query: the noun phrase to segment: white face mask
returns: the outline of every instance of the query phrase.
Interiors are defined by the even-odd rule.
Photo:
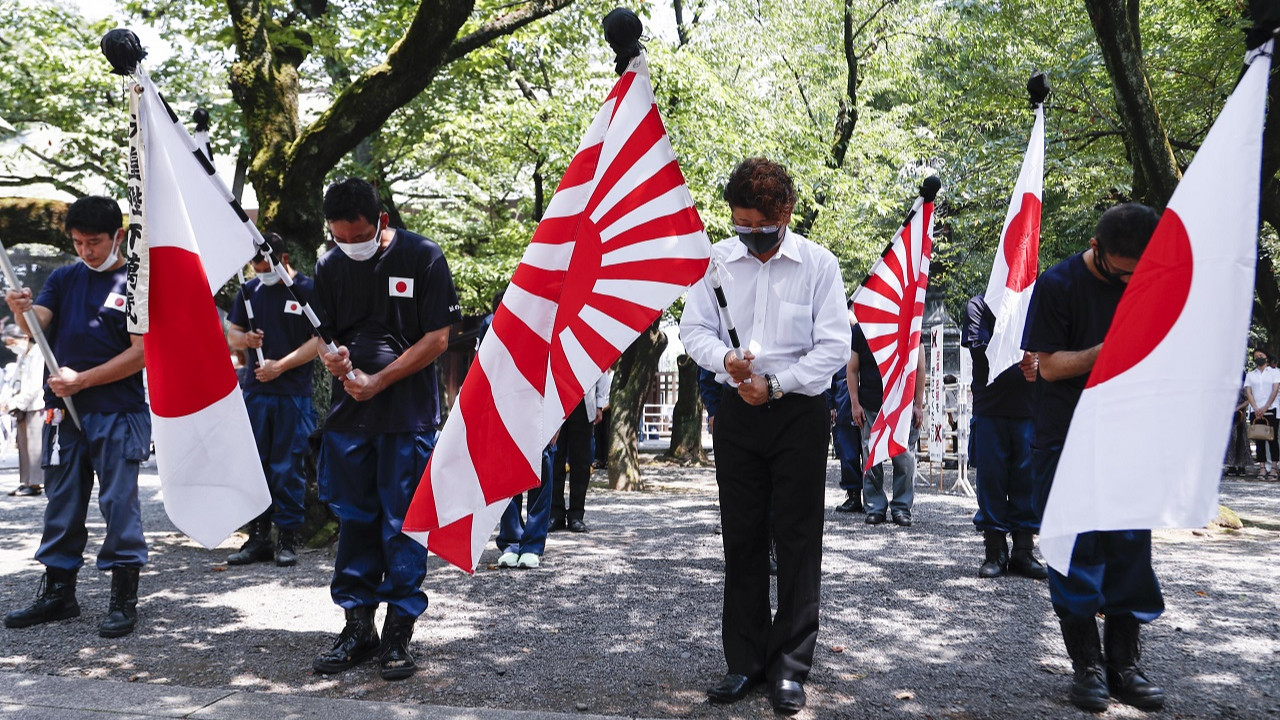
[[[86,262],[82,257],[78,258],[85,266],[96,272],[106,272],[110,271],[117,261],[119,257],[118,253],[119,243],[114,243],[112,250],[102,263],[95,267]]]
[[[380,222],[377,226],[377,230],[372,238],[368,241],[357,243],[352,243],[334,242],[345,254],[353,260],[360,262],[369,260],[375,255],[380,246],[382,237],[382,226]]]
[[[281,278],[273,269],[257,276],[264,286],[273,286],[280,282]]]

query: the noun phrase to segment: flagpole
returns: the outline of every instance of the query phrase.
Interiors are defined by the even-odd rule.
[[[34,306],[27,310],[23,314],[32,338],[37,344],[44,359],[45,363],[51,374],[57,375],[60,367],[55,358],[35,311]],[[9,287],[16,291],[21,290],[22,286],[18,281],[6,248],[0,243],[0,268]],[[83,429],[78,413],[70,396],[62,398],[66,409],[78,429]]]
[[[718,259],[713,258],[709,267],[709,276],[718,304],[721,317],[727,329],[735,356],[740,360],[744,357],[737,332],[729,309],[726,296],[723,289]]]
[[[883,258],[891,252],[894,245],[900,237],[906,230],[920,209],[924,204],[933,202],[941,188],[941,181],[938,176],[933,175],[926,178],[922,183],[917,197],[908,211],[902,223],[882,252],[880,257]],[[854,294],[853,301],[861,293],[872,276],[869,271]],[[872,263],[872,271],[877,264]]]
[[[248,328],[250,332],[256,331],[253,324],[254,316],[252,306],[249,298],[246,293],[244,300],[244,305],[248,321]],[[265,365],[265,358],[261,347],[260,346],[255,349],[259,367]],[[237,270],[237,277],[242,289],[244,288],[246,281],[243,270]]]
[[[216,169],[207,155],[179,120],[172,108],[141,70],[139,64],[146,54],[135,34],[128,30],[118,29],[106,33],[101,42],[102,51],[112,65],[114,74],[132,76],[142,90],[155,93],[189,150],[201,165],[212,186],[233,209],[249,233],[258,253],[269,259],[273,268],[280,277],[293,300],[297,303],[330,353],[337,353],[338,349],[331,336],[323,330],[319,320],[307,301],[298,295],[295,290],[293,280],[280,264],[271,247],[230,190],[216,173]],[[354,370],[346,374],[347,379],[355,379]]]

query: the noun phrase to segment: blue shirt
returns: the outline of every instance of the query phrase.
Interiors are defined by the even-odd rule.
[[[1126,286],[1112,284],[1099,279],[1088,270],[1081,254],[1076,254],[1053,266],[1038,278],[1029,308],[1028,320],[1024,331],[1022,347],[1031,352],[1081,351],[1091,348],[1104,340]],[[1064,443],[1074,410],[1088,381],[1088,374],[1052,382],[1042,377],[1037,381],[1035,447],[1045,449],[1060,448]]]
[[[353,366],[369,375],[381,371],[424,336],[461,320],[457,295],[448,266],[439,246],[426,238],[399,228],[393,241],[367,261],[355,262],[337,247],[322,256],[316,266],[313,306],[337,344],[347,346]],[[348,397],[340,379],[334,378],[331,409],[325,427],[332,430],[367,433],[435,431],[440,421],[440,400],[434,362],[362,403]]]
[[[126,265],[109,272],[95,272],[80,262],[54,269],[34,303],[52,311],[53,318],[44,331],[59,365],[78,371],[84,371],[105,363],[131,347],[131,336],[127,330],[125,309]],[[79,413],[142,412],[147,410],[143,387],[142,371],[116,381],[84,389],[72,396]],[[47,407],[63,408],[64,404],[46,385],[45,399]]]
[[[228,322],[243,329],[251,328],[264,332],[262,351],[267,360],[279,360],[309,340],[313,333],[311,324],[283,282],[268,287],[255,277],[248,281],[238,292],[228,315]],[[239,373],[241,388],[248,392],[279,395],[311,396],[313,369],[311,363],[306,363],[285,372],[271,382],[262,383],[253,375],[257,365],[257,353],[252,349],[246,349],[246,372]],[[309,301],[314,291],[313,280],[298,272],[294,277],[294,290],[302,300]],[[254,316],[251,324],[244,305],[247,296],[252,307]]]
[[[995,318],[985,301],[984,295],[978,295],[970,299],[966,309],[965,321],[961,329],[961,345],[969,349],[973,363],[972,391],[974,400],[973,413],[979,415],[1003,417],[1028,418],[1032,416],[1032,406],[1036,386],[1026,380],[1020,368],[1016,365],[1007,368],[988,386],[989,362],[985,352],[989,345],[994,328]]]

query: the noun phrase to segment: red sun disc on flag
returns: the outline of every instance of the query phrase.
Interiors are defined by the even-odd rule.
[[[125,305],[125,300],[122,298],[118,298],[115,300],[115,304],[117,307],[121,307]]]
[[[1147,357],[1165,338],[1178,320],[1189,296],[1193,273],[1193,254],[1189,237],[1183,222],[1174,210],[1166,209],[1123,295],[1097,361],[1086,386],[1093,387],[1124,373]]]
[[[398,281],[395,286],[396,292],[402,293],[406,292],[408,287],[406,282],[402,281]]]
[[[1024,193],[1019,211],[1009,224],[1002,246],[1008,269],[1006,288],[1019,294],[1035,281],[1038,269],[1038,255],[1041,225],[1041,200],[1032,193]]]

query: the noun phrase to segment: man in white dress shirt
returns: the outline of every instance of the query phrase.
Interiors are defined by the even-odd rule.
[[[770,701],[776,711],[790,715],[805,706],[804,683],[811,668],[818,628],[826,461],[831,421],[823,392],[850,355],[850,330],[841,275],[835,255],[787,228],[797,199],[792,181],[783,166],[762,158],[751,158],[735,167],[724,190],[737,235],[714,245],[714,259],[722,264],[727,302],[745,355],[735,356],[709,280],[691,288],[681,323],[681,339],[691,357],[725,384],[713,431],[726,566],[722,635],[728,675],[707,693],[712,702],[729,703],[741,699],[758,683],[767,681]],[[769,594],[769,526],[771,522],[777,548],[778,609],[772,618]]]

